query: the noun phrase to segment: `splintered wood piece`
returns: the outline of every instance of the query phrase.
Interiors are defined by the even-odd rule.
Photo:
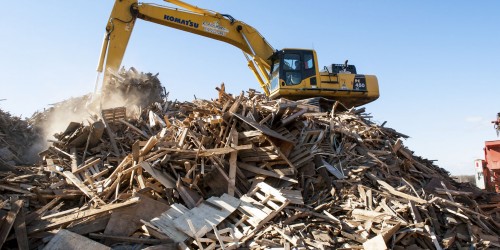
[[[275,216],[291,202],[286,198],[276,189],[263,182],[260,182],[247,194],[240,198],[242,204],[238,209],[239,213],[235,214],[240,218],[238,222],[231,227],[238,228],[237,224],[245,222],[250,223],[253,227],[247,227],[246,232],[239,232],[238,238],[241,238],[239,242],[244,242],[251,237],[269,221],[275,217]],[[253,216],[248,219],[247,214]]]

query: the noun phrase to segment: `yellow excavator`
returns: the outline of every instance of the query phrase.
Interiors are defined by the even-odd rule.
[[[347,107],[354,107],[366,104],[375,100],[379,97],[378,79],[373,75],[357,74],[355,65],[341,64],[332,64],[319,70],[316,52],[310,49],[289,49],[275,50],[255,28],[228,15],[219,13],[194,6],[179,0],[164,0],[177,8],[145,3],[140,3],[136,0],[116,0],[106,27],[106,31],[98,66],[98,72],[104,72],[103,85],[104,90],[112,72],[117,72],[120,66],[136,20],[140,19],[203,36],[228,43],[242,50],[251,69],[265,94],[273,99],[282,98],[293,100],[309,99],[316,103],[322,100],[338,100]]]

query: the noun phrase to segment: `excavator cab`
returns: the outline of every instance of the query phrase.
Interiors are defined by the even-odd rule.
[[[378,82],[376,77],[372,75],[357,74],[356,69],[354,65],[340,64],[333,64],[322,71],[319,70],[317,56],[315,50],[301,49],[283,49],[274,53],[269,59],[271,62],[269,92],[272,99],[283,97],[292,100],[297,100],[314,98],[316,99],[320,98],[328,100],[337,100],[343,103],[347,107],[360,106],[376,100],[379,96]]]
[[[316,86],[316,76],[315,53],[311,50],[288,49],[275,52],[270,59],[272,61],[271,72],[271,81],[270,88],[271,96],[275,93],[280,93],[287,89],[292,89],[298,86],[308,85],[312,86]]]

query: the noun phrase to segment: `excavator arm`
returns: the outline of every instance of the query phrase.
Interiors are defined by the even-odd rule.
[[[102,48],[97,71],[104,72],[103,87],[107,84],[111,72],[116,72],[120,66],[137,18],[147,21],[192,33],[228,43],[242,50],[248,62],[248,66],[253,72],[266,95],[270,95],[269,88],[271,63],[270,58],[275,51],[256,29],[228,15],[221,14],[213,11],[202,9],[178,0],[164,0],[183,9],[173,8],[154,4],[140,3],[135,0],[116,0],[106,27],[106,32]]]

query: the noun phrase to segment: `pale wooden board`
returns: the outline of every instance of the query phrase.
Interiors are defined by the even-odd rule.
[[[188,238],[188,236],[182,232],[176,229],[174,224],[174,220],[184,214],[190,212],[187,208],[181,204],[176,204],[170,205],[170,209],[163,213],[158,217],[152,219],[150,222],[155,226],[163,233],[165,234],[176,242],[182,242]]]
[[[365,250],[381,250],[388,249],[383,237],[381,236],[383,235],[378,235],[370,239],[363,243],[363,246]]]
[[[204,235],[208,232],[212,230],[212,225],[217,225],[230,215],[234,211],[237,209],[240,204],[240,200],[231,196],[227,194],[224,194],[220,197],[211,197],[206,201],[219,206],[223,210],[219,210],[205,203],[201,203],[199,206],[194,208],[187,213],[174,220],[175,227],[191,237],[196,238],[196,237],[189,227],[187,220],[191,220],[195,230],[198,237],[200,237]]]
[[[241,202],[240,206],[238,210],[243,214],[248,214],[252,216],[246,221],[254,227],[257,227],[260,223],[263,220],[267,217],[269,213],[268,209],[264,210],[261,209],[254,206],[253,204],[257,203],[256,201],[246,196],[242,196],[244,197],[241,197]]]
[[[82,249],[103,250],[110,250],[111,248],[92,240],[80,235],[71,232],[67,230],[62,229],[53,237],[45,247],[44,250],[75,250]]]

